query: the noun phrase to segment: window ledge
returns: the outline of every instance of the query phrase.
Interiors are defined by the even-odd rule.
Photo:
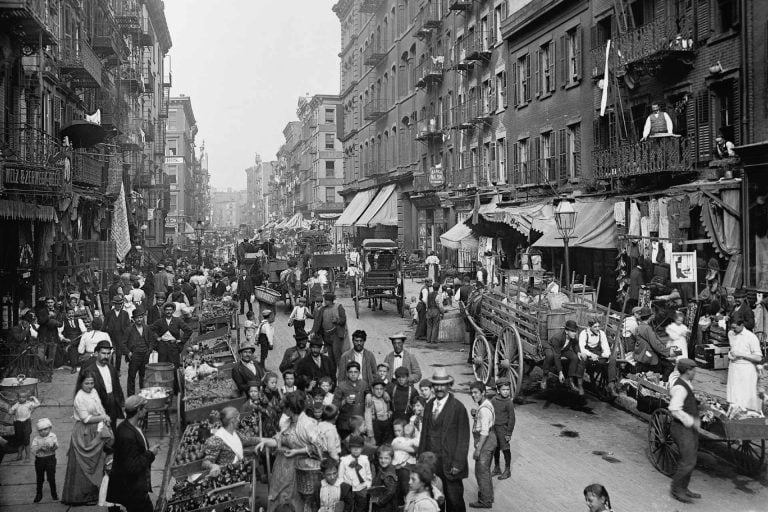
[[[563,88],[567,90],[578,86],[581,84],[581,79],[578,79],[571,81]]]
[[[523,102],[525,103],[521,103],[516,106],[516,109],[520,110],[528,106],[529,102]]]
[[[736,28],[731,28],[730,30],[712,35],[707,41],[707,45],[711,45],[727,40],[736,36],[740,33]]]
[[[547,92],[547,93],[539,95],[538,99],[541,101],[548,98],[552,96],[554,94],[551,92]]]

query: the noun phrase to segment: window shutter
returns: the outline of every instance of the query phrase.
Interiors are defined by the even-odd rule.
[[[496,98],[497,100],[496,91],[496,86],[495,81],[492,76],[492,78],[489,82],[489,86],[490,86],[489,90],[488,105],[489,113],[493,113],[497,110]]]
[[[730,83],[731,90],[733,119],[731,120],[731,124],[733,127],[733,143],[737,146],[739,146],[741,142],[740,131],[741,116],[740,107],[740,89],[739,85],[740,83],[738,79],[734,79]]]
[[[557,149],[559,150],[558,161],[559,159],[560,182],[566,182],[568,178],[567,157],[567,150],[566,129],[560,129],[557,133]]]
[[[549,88],[548,92],[554,92],[556,89],[556,80],[555,76],[556,60],[558,54],[556,51],[556,41],[554,38],[549,44]]]
[[[696,36],[699,42],[706,40],[710,36],[711,30],[711,25],[710,0],[697,0],[696,9],[696,21],[697,25]]]
[[[531,101],[531,64],[530,59],[531,55],[529,53],[525,55],[524,61],[525,63],[525,68],[524,73],[525,71],[526,86],[524,91],[525,93],[525,98],[523,99],[526,103]]]
[[[489,165],[489,178],[491,183],[494,184],[499,181],[498,171],[496,157],[497,146],[495,142],[490,143],[489,156],[490,160]]]
[[[581,174],[581,142],[580,125],[573,126],[574,146],[574,155],[573,160],[574,162],[573,177],[579,178]]]
[[[503,108],[506,108],[508,104],[507,96],[507,75],[506,70],[501,72],[501,78],[502,76],[501,84],[502,90],[501,88],[501,93],[503,104]]]
[[[567,67],[567,35],[564,35],[559,38],[558,67],[557,77],[552,77],[553,89],[557,79],[560,80],[561,86],[564,87],[568,84]]]
[[[577,26],[574,41],[575,69],[575,73],[574,80],[580,80],[583,75],[582,50],[583,43],[582,40],[582,30],[581,26]]]
[[[511,184],[522,184],[519,175],[519,159],[519,143],[515,142],[512,147],[512,178],[510,181]]]
[[[512,62],[512,90],[513,106],[519,106],[519,96],[518,87],[519,83],[518,74],[518,66],[517,62]]]
[[[536,99],[544,92],[541,86],[542,79],[542,75],[544,71],[541,67],[541,52],[538,48],[534,54],[534,60],[533,64],[534,66],[533,74],[534,78],[533,83],[528,86],[533,88],[533,95]]]
[[[697,145],[698,162],[706,162],[710,160],[711,144],[710,107],[710,93],[708,89],[697,92],[696,103]]]
[[[495,44],[497,40],[496,37],[495,12],[492,5],[489,14],[489,20],[487,29],[489,33],[485,35],[489,43],[489,47]]]
[[[537,136],[532,139],[532,154],[530,159],[529,157],[530,180],[533,183],[541,183],[545,181],[540,176],[541,152],[541,137]]]

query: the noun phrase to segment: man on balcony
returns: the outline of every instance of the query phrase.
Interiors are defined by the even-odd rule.
[[[644,125],[642,141],[646,141],[649,137],[658,136],[668,136],[673,134],[673,124],[669,115],[665,112],[661,112],[661,105],[659,101],[652,103],[652,113],[647,117]]]

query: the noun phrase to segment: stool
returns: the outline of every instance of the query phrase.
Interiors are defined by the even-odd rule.
[[[164,406],[157,408],[155,407],[146,409],[146,414],[142,419],[140,425],[143,431],[147,434],[150,424],[150,419],[154,418],[163,433],[170,434],[172,424],[170,412],[170,401],[167,401]]]

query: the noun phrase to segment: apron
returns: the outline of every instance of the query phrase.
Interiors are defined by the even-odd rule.
[[[235,460],[232,462],[239,462],[243,460],[244,456],[243,447],[242,442],[237,433],[230,434],[223,428],[219,428],[214,435],[222,440],[230,449],[235,455]]]

